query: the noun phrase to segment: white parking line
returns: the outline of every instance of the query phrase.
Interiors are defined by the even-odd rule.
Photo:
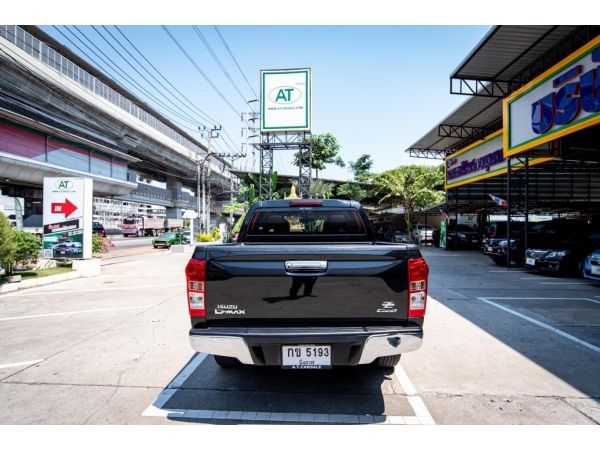
[[[21,362],[13,363],[0,365],[0,369],[3,369],[17,367],[28,365],[33,365],[43,361],[43,358],[38,360],[25,361]]]
[[[478,297],[478,301],[479,300],[496,307],[504,311],[519,317],[527,321],[539,326],[560,336],[570,340],[578,344],[586,347],[600,354],[600,348],[594,345],[580,339],[574,336],[564,332],[556,328],[539,321],[509,308],[491,301],[484,297]],[[564,298],[556,298],[559,299],[566,299]],[[500,297],[495,299],[501,299]],[[548,298],[551,300],[554,298]],[[544,299],[543,297],[539,299]]]
[[[402,388],[406,394],[409,402],[421,424],[428,424],[435,425],[435,422],[422,399],[418,395],[416,390],[402,366],[399,364],[395,367],[395,371],[394,373]]]
[[[526,269],[510,268],[512,269],[494,270],[488,270],[488,272],[493,273],[519,273],[526,272],[530,269]]]
[[[286,422],[342,424],[385,424],[434,425],[435,423],[423,401],[418,395],[412,383],[400,365],[395,366],[396,376],[407,396],[409,403],[417,416],[356,415],[352,414],[332,414],[281,412],[234,411],[187,409],[163,409],[172,396],[181,388],[189,376],[195,371],[208,355],[199,352],[179,374],[158,396],[144,411],[141,415],[148,417],[172,417],[194,419],[229,420],[255,422],[282,423]]]
[[[124,310],[135,309],[150,308],[156,305],[142,305],[140,306],[119,307],[111,308],[106,308],[86,310],[64,312],[44,314],[29,315],[23,316],[19,316],[0,318],[0,322],[6,321],[27,319],[47,317],[51,317],[69,315],[83,314],[87,313],[102,312]]]
[[[594,286],[599,284],[600,283],[595,283],[575,282],[541,282],[538,284],[545,285],[570,285],[589,286]]]

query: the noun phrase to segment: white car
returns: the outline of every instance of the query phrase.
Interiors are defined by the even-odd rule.
[[[416,235],[417,232],[418,234],[420,243],[421,242],[433,242],[433,227],[428,225],[415,225],[413,229]]]

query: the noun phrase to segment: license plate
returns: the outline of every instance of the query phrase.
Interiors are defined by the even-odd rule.
[[[528,265],[535,266],[535,259],[533,258],[528,258],[530,257],[526,258],[526,264]]]
[[[488,252],[492,252],[493,249],[491,248],[493,247],[487,246],[486,247],[486,251]]]
[[[600,266],[596,266],[592,265],[591,268],[591,274],[596,275],[600,275]]]
[[[292,346],[282,346],[282,367],[292,369],[316,369],[331,368],[331,346],[327,345],[294,345]]]

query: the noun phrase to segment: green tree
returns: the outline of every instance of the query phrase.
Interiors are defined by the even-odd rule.
[[[15,254],[15,265],[25,265],[33,261],[34,263],[38,259],[41,247],[41,241],[34,235],[24,231],[15,231],[14,233],[15,241],[17,246]]]
[[[403,206],[405,219],[410,240],[412,241],[412,224],[415,211],[443,201],[445,195],[443,191],[443,168],[439,166],[427,166],[407,165],[380,173],[373,178],[378,194],[382,196],[380,202],[381,203],[387,200],[397,201]]]
[[[342,199],[346,199],[350,200],[361,201],[368,196],[368,192],[359,185],[355,183],[345,183],[338,186],[336,192],[336,197]]]
[[[15,232],[10,225],[9,221],[4,214],[0,211],[0,264],[7,275],[11,275],[14,271],[16,263],[17,243],[15,237]]]
[[[333,164],[343,168],[345,165],[343,159],[338,155],[341,148],[335,137],[330,133],[324,133],[326,134],[312,135],[308,140],[312,147],[312,154],[311,167],[316,170],[315,178],[318,178],[319,170],[324,170],[327,165]],[[296,152],[294,155],[293,165],[300,166],[300,153]]]
[[[354,179],[358,181],[368,181],[372,175],[370,171],[373,164],[373,160],[369,154],[363,154],[354,162],[349,162],[349,165],[354,175]]]

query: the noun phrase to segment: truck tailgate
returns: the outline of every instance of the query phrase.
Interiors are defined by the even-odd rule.
[[[207,260],[205,305],[207,326],[232,326],[270,324],[281,326],[293,324],[311,325],[330,324],[344,325],[359,324],[396,323],[408,320],[407,293],[407,260],[421,256],[414,246],[399,244],[364,244],[305,245],[260,245],[197,247],[194,258]]]

